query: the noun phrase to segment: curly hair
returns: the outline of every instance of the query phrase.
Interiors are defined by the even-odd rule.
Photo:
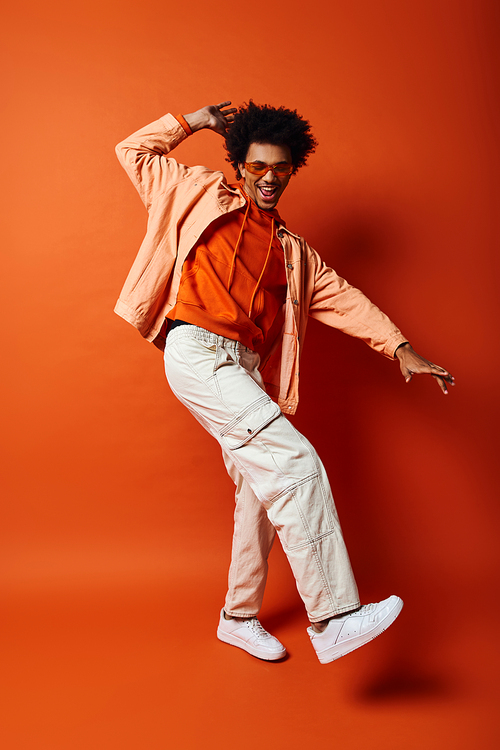
[[[292,175],[305,164],[309,155],[314,152],[318,141],[312,136],[310,123],[299,115],[296,110],[291,110],[282,106],[276,108],[266,104],[257,106],[251,99],[248,104],[242,104],[234,116],[234,120],[227,131],[225,145],[227,153],[226,161],[230,162],[234,169],[238,180],[242,177],[238,165],[245,162],[247,152],[252,143],[268,143],[274,145],[284,145],[290,148],[293,167]]]

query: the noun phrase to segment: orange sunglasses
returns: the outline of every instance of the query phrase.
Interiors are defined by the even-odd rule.
[[[272,170],[273,174],[278,177],[282,177],[290,175],[293,170],[293,165],[286,162],[282,162],[274,165],[269,165],[262,162],[246,162],[244,165],[246,170],[255,175],[262,176],[266,174],[270,170]]]

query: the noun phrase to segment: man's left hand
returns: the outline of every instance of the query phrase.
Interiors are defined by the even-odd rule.
[[[394,355],[399,359],[401,371],[407,383],[411,381],[413,375],[420,374],[429,374],[436,379],[440,387],[444,394],[448,393],[447,384],[452,385],[456,385],[453,376],[443,368],[427,360],[415,352],[408,342],[398,347]]]

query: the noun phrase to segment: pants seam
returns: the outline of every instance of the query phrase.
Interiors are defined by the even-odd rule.
[[[308,546],[313,545],[325,538],[331,535],[336,533],[336,529],[331,529],[321,534],[307,540],[307,541],[300,544],[286,547],[288,550],[293,551],[306,548]]]
[[[275,495],[268,501],[273,504],[282,497],[290,492],[292,494],[294,490],[310,481],[317,479],[319,480],[317,473],[309,475],[303,479],[292,484]]]

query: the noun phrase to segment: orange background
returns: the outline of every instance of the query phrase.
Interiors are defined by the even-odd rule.
[[[115,750],[170,748],[386,748],[496,748],[498,580],[497,397],[498,203],[498,4],[490,0],[353,0],[346,2],[235,4],[95,1],[77,4],[21,2],[12,3],[1,24],[4,65],[2,132],[4,239],[2,244],[3,564],[1,580],[3,668],[2,722],[7,750]],[[328,469],[364,602],[399,593],[406,603],[397,625],[373,644],[326,668],[317,662],[305,632],[307,621],[281,549],[276,546],[262,620],[288,646],[290,657],[280,665],[261,662],[216,641],[215,627],[224,596],[232,525],[232,489],[217,448],[175,401],[164,380],[160,353],[111,311],[145,230],[146,212],[114,155],[114,143],[167,111],[184,112],[228,98],[237,104],[249,99],[294,107],[311,120],[321,147],[295,179],[279,206],[291,229],[304,235],[338,271],[368,294],[407,334],[417,351],[452,370],[459,385],[446,397],[425,378],[405,385],[396,366],[353,339],[311,322],[302,373],[302,403],[294,423],[314,442]],[[178,159],[229,170],[217,135],[204,131],[178,148]]]

